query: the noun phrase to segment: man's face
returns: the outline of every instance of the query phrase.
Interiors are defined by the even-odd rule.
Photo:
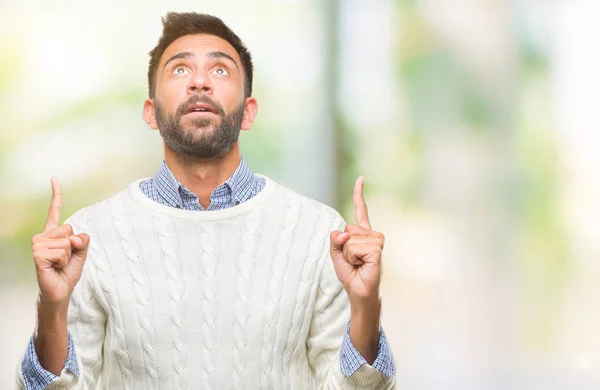
[[[238,139],[240,128],[249,126],[243,126],[248,103],[254,103],[252,98],[244,99],[244,71],[238,54],[228,42],[215,36],[201,34],[181,37],[169,45],[161,57],[156,75],[155,99],[149,103],[153,106],[155,121],[166,144],[179,155],[204,159],[218,158],[229,152]]]

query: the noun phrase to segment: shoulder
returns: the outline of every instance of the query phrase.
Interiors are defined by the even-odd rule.
[[[271,185],[275,186],[275,190],[278,199],[284,200],[289,207],[294,208],[300,208],[303,215],[311,215],[318,214],[321,221],[330,223],[336,229],[346,224],[339,212],[332,207],[298,192],[274,181],[273,179],[267,178],[267,182]]]
[[[75,212],[64,221],[72,225],[75,232],[84,231],[95,221],[110,214],[110,209],[116,205],[121,205],[125,206],[126,200],[128,193],[128,188],[135,183],[139,184],[139,179],[128,185],[128,187],[90,205],[80,209]]]

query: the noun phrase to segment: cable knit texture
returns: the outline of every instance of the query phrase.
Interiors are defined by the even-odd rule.
[[[349,305],[347,296],[335,274],[329,254],[329,232],[344,227],[344,220],[332,209],[286,188],[261,175],[266,181],[265,188],[250,200],[232,208],[201,213],[163,206],[147,198],[139,188],[140,179],[112,197],[79,211],[69,219],[76,233],[85,232],[91,235],[90,251],[82,277],[73,294],[69,309],[69,328],[74,340],[79,376],[65,370],[47,389],[192,389],[309,389],[314,386],[326,389],[385,389],[394,387],[394,380],[365,364],[349,378],[340,372],[339,350],[349,319]],[[19,371],[16,387],[23,388],[22,375]]]

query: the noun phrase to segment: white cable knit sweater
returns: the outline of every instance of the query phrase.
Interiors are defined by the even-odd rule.
[[[350,315],[347,296],[336,276],[329,254],[329,231],[343,229],[344,221],[333,209],[294,192],[264,176],[266,187],[249,201],[225,210],[197,212],[163,206],[147,198],[138,187],[141,180],[131,183],[128,188],[105,200],[81,210],[68,219],[76,233],[85,232],[91,236],[89,253],[82,277],[73,294],[69,309],[69,330],[74,340],[80,374],[78,379],[66,369],[48,388],[55,389],[94,389],[98,383],[104,389],[308,389],[316,383],[318,388],[392,388],[394,380],[365,364],[349,378],[340,373],[339,348]],[[22,377],[17,377],[18,387],[22,388]]]

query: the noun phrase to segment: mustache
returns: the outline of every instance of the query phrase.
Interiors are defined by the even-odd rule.
[[[206,104],[210,106],[216,114],[223,116],[225,112],[222,106],[217,102],[205,95],[199,95],[197,94],[190,97],[186,102],[181,104],[178,108],[176,113],[178,117],[183,116],[191,106],[200,103]]]

